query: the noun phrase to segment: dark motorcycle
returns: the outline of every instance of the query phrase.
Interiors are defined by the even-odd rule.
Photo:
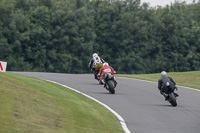
[[[110,73],[107,73],[105,76],[104,80],[105,82],[105,86],[104,86],[111,94],[115,94],[115,88],[117,84],[116,79],[114,75]]]
[[[172,84],[171,86],[169,82],[167,82],[166,85],[167,86],[165,90],[164,91],[165,94],[164,94],[166,98],[166,102],[167,101],[173,106],[177,106],[177,104],[176,97],[179,95],[175,93],[174,90],[177,89],[175,90],[179,89],[177,87],[173,87]]]

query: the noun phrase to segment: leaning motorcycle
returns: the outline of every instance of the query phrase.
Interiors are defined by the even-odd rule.
[[[99,80],[98,76],[97,76],[100,70],[103,66],[102,63],[99,63],[95,65],[93,70],[94,76],[95,79],[99,81]]]
[[[167,88],[165,90],[165,94],[167,94],[167,99],[166,100],[173,106],[177,106],[177,104],[176,97],[177,97],[175,93],[174,94],[175,87],[172,87],[169,83],[168,81],[166,84]],[[177,88],[176,89],[177,91]]]
[[[104,80],[105,82],[105,87],[111,94],[115,94],[115,88],[117,84],[116,79],[114,75],[110,73],[107,73],[105,76]]]

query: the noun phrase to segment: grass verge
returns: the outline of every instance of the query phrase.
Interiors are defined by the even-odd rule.
[[[175,81],[177,85],[185,86],[188,87],[195,88],[200,90],[200,71],[192,71],[188,72],[171,72],[167,73],[167,75],[172,77]],[[158,81],[160,77],[160,73],[155,73],[157,74],[118,74],[115,76],[122,77],[132,78],[146,80],[155,82],[159,82]]]
[[[11,73],[0,73],[0,133],[87,133],[122,133],[123,131],[114,115],[104,107],[93,101],[77,93],[58,85],[42,80],[35,78],[19,75]]]

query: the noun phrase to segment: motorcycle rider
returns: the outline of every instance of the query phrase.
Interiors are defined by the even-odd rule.
[[[97,77],[97,75],[99,71],[102,66],[102,65],[99,64],[103,64],[105,61],[100,57],[99,57],[97,53],[93,53],[92,58],[89,63],[89,65],[88,65],[90,69],[94,72],[95,79],[99,79]]]
[[[165,92],[165,90],[169,84],[170,86],[174,91],[174,89],[178,90],[178,88],[176,86],[176,82],[169,76],[166,75],[168,74],[164,71],[161,72],[161,77],[158,81],[158,89],[159,89],[161,94],[165,97],[165,100],[169,99],[168,98],[168,96]],[[178,94],[174,92],[175,97],[176,97],[180,96]]]
[[[116,74],[116,70],[115,72],[114,70],[111,66],[107,65],[109,64],[105,62],[104,64],[103,62],[103,66],[100,70],[98,74],[98,77],[100,77],[100,81],[103,85],[104,83],[104,88],[105,86],[105,81],[104,80],[105,76],[107,73]],[[115,84],[116,86],[117,82],[115,78],[114,76],[114,79]]]

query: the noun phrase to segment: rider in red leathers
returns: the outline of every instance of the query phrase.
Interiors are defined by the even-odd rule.
[[[107,64],[109,63],[103,63],[103,66],[100,70],[98,74],[98,77],[100,77],[100,82],[104,84],[105,86],[105,81],[104,80],[105,76],[107,73],[116,74],[116,73],[112,67]],[[116,79],[115,81],[115,77],[114,79],[114,80],[117,85]]]

